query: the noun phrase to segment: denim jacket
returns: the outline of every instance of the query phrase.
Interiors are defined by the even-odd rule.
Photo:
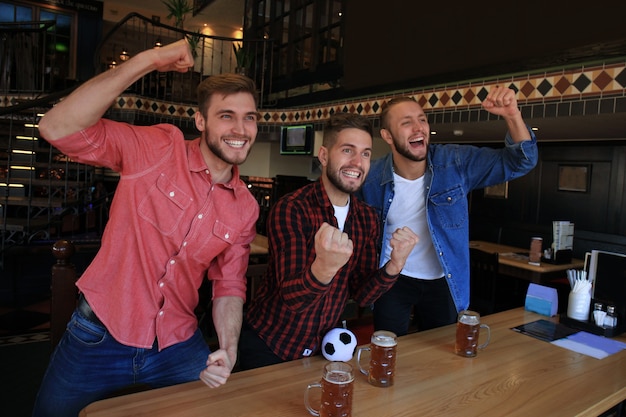
[[[531,140],[515,144],[507,132],[504,148],[500,149],[453,144],[430,144],[428,154],[428,168],[425,173],[427,219],[434,246],[449,286],[458,312],[469,307],[469,217],[467,196],[472,190],[499,184],[525,175],[535,167],[538,159],[538,151],[534,134],[529,129]],[[380,159],[372,162],[369,173],[358,197],[376,208],[384,226],[394,194],[392,153],[390,153]]]

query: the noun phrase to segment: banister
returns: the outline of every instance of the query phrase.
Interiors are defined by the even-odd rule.
[[[75,247],[73,243],[67,240],[62,239],[54,243],[52,247],[52,253],[57,262],[52,266],[51,287],[51,302],[50,323],[51,341],[53,349],[57,345],[61,338],[76,306],[78,291],[76,285],[77,275],[76,270],[70,259],[75,252]]]

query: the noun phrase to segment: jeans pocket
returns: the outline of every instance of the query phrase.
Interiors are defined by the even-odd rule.
[[[76,313],[75,312],[67,326],[67,330],[70,335],[79,342],[85,345],[95,345],[104,341],[107,331],[105,327],[93,323]]]

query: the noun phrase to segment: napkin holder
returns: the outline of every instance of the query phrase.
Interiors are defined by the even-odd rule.
[[[562,323],[572,328],[579,330],[606,337],[614,337],[626,332],[626,327],[624,317],[623,315],[618,313],[618,325],[614,328],[606,328],[598,326],[594,323],[593,316],[593,309],[590,309],[589,317],[586,321],[576,320],[568,317],[566,313],[561,314],[559,320]],[[592,297],[591,304],[592,305],[597,301],[604,301],[593,298]]]
[[[551,317],[556,315],[558,310],[558,294],[556,289],[532,283],[530,283],[527,292],[525,300],[525,309],[529,311]]]
[[[549,258],[542,257],[542,262],[554,264],[564,264],[571,263],[572,259],[572,249],[564,249],[562,250],[558,250],[552,254],[553,255]]]
[[[592,307],[596,302],[603,304],[604,308],[609,305],[614,305],[617,318],[617,326],[614,328],[606,328],[596,325],[593,320],[593,308],[590,309],[589,317],[583,321],[571,319],[564,314],[561,318],[561,322],[573,327],[595,334],[609,337],[613,337],[626,332],[626,255],[620,253],[616,253],[596,250],[592,250],[590,260],[589,273],[590,277],[593,281],[593,290],[591,304]]]

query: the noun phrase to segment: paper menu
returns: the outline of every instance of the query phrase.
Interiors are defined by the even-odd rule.
[[[573,248],[574,224],[568,221],[553,221],[553,242],[554,250],[556,251]]]
[[[511,328],[511,330],[548,342],[554,345],[593,357],[597,359],[601,359],[626,349],[626,343],[616,340],[592,334],[587,332],[574,329],[561,323],[541,319],[536,321],[524,324]]]
[[[626,343],[581,331],[577,333],[568,336],[564,338],[553,341],[551,343],[558,346],[599,359],[602,359],[610,355],[626,349]]]

